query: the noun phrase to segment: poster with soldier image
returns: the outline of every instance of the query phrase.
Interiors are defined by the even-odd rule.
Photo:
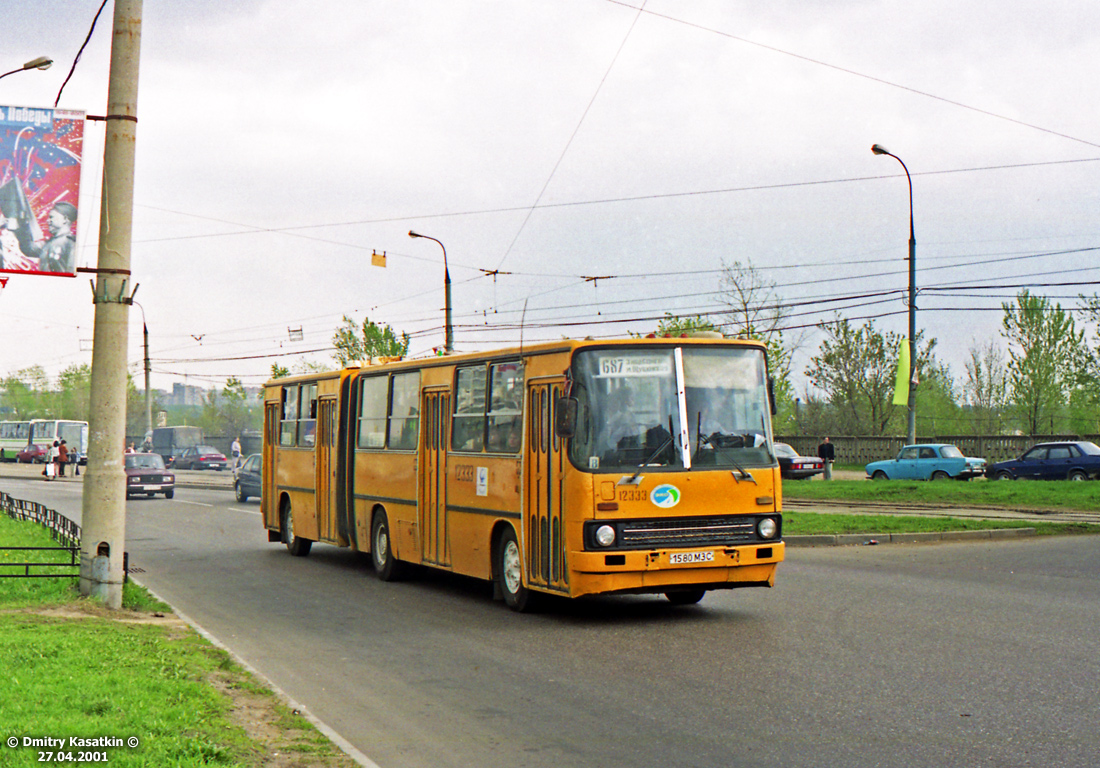
[[[76,276],[76,240],[84,115],[81,111],[9,106],[0,106],[0,272]]]

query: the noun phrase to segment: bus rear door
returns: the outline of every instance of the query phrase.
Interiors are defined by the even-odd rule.
[[[420,482],[419,526],[421,546],[421,555],[423,562],[445,567],[450,565],[446,485],[447,477],[447,450],[449,442],[450,407],[450,393],[446,390],[425,390],[422,395],[421,413],[425,421],[423,432],[424,445],[421,453]]]
[[[316,497],[318,528],[318,539],[325,541],[336,541],[338,537],[336,526],[335,504],[336,488],[335,476],[336,420],[337,401],[335,397],[322,397],[318,403],[316,438]],[[347,545],[346,540],[340,540],[339,545]]]

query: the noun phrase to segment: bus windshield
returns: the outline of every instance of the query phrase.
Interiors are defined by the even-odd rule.
[[[583,469],[606,471],[632,471],[645,466],[684,469],[744,468],[774,465],[764,355],[759,349],[739,347],[684,347],[680,349],[631,349],[621,347],[579,352],[575,357],[573,394],[579,402],[577,428],[570,447],[573,464]]]

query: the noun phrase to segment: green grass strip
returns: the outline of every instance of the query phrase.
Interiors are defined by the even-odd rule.
[[[1015,520],[988,520],[963,518],[919,516],[867,515],[854,515],[792,511],[788,510],[783,513],[783,536],[858,534],[930,533],[1017,528],[1035,528],[1037,533],[1042,535],[1100,533],[1100,527],[1083,523],[1052,523]]]
[[[997,507],[1028,510],[1100,512],[1100,481],[997,481],[977,479],[968,482],[951,480],[931,482],[894,480],[878,481],[865,480],[803,481],[784,481],[782,490],[785,499],[818,500],[875,503],[923,504],[963,507]]]
[[[138,585],[127,584],[123,594],[126,611],[115,612],[77,595],[74,579],[4,579],[0,579],[0,665],[4,672],[0,694],[0,764],[6,766],[37,766],[47,751],[56,763],[58,752],[78,760],[81,752],[99,754],[85,762],[103,762],[122,767],[219,766],[302,768],[309,766],[353,767],[354,763],[300,715],[291,711],[231,659],[227,652],[215,647],[178,619],[163,614],[169,609]],[[52,538],[39,525],[0,517],[0,546],[51,546]],[[66,739],[63,747],[24,746],[24,739]],[[82,746],[71,738],[122,740],[122,745]],[[125,744],[131,738],[138,740],[136,747]]]

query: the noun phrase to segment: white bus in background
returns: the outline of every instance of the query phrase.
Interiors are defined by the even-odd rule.
[[[2,421],[0,425],[0,461],[15,462],[17,453],[29,444],[30,428],[30,421]]]
[[[70,454],[76,453],[78,464],[86,464],[87,460],[89,425],[87,421],[42,419],[37,419],[30,422],[30,432],[28,442],[51,446],[55,440],[59,441],[64,439]]]

